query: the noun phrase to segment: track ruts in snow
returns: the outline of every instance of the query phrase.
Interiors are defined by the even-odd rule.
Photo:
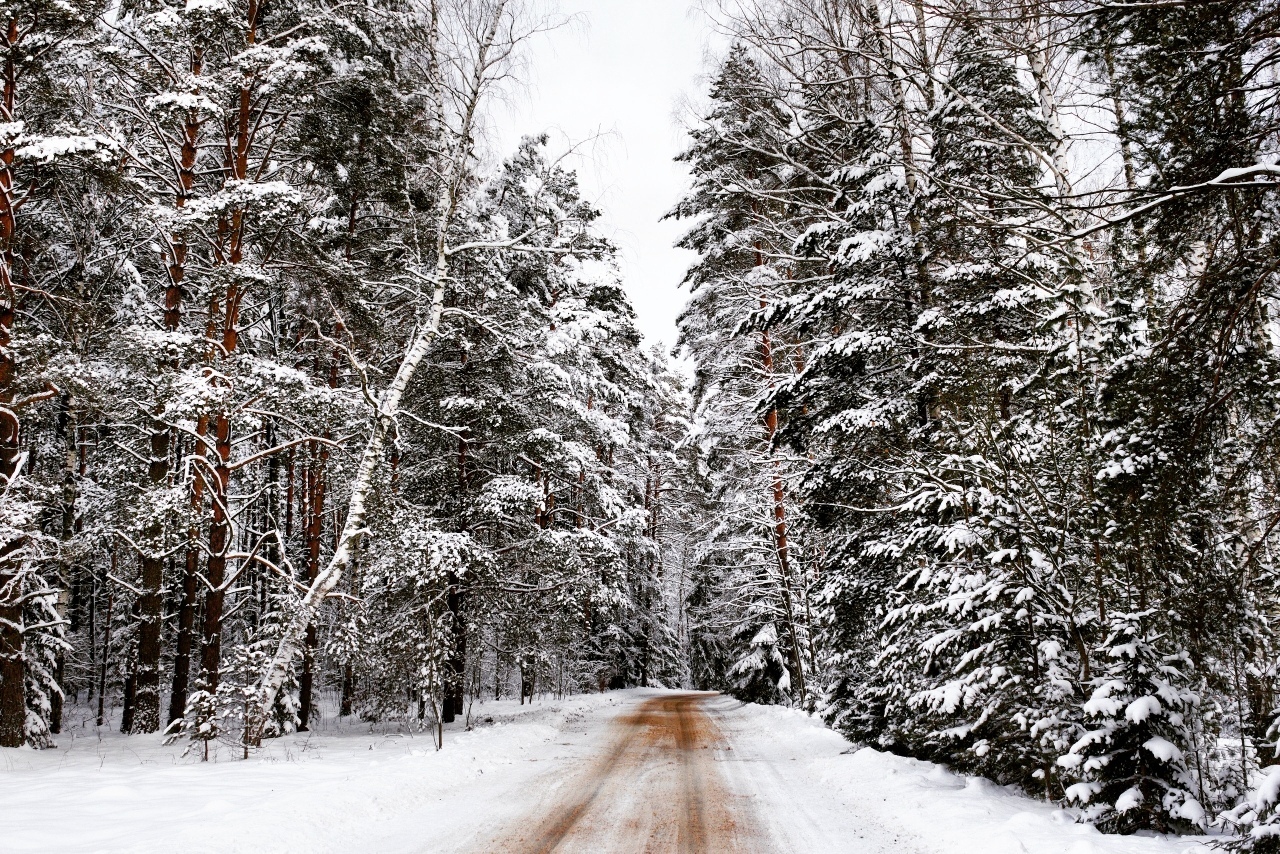
[[[518,851],[529,854],[569,854],[573,852],[724,852],[728,854],[758,850],[750,818],[734,814],[733,801],[717,768],[716,754],[725,747],[721,733],[702,705],[713,695],[684,694],[651,698],[615,720],[605,753],[569,782],[544,814],[526,819],[489,850]]]

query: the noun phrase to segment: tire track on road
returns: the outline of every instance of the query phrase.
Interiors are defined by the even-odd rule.
[[[570,782],[542,819],[531,818],[485,850],[509,850],[539,854],[662,852],[734,854],[757,851],[751,817],[735,815],[732,798],[724,784],[715,755],[724,745],[723,735],[702,706],[716,694],[674,694],[646,699],[637,709],[616,719],[607,751]]]

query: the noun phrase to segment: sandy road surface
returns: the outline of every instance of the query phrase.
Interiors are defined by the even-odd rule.
[[[523,854],[573,854],[577,852],[721,852],[732,854],[762,850],[749,810],[737,809],[741,797],[732,793],[718,767],[731,748],[705,705],[714,694],[673,694],[646,699],[614,719],[603,752],[565,784],[546,807],[515,825],[490,850],[517,851]]]

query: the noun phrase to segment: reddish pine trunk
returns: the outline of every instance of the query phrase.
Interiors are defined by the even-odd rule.
[[[215,437],[216,467],[210,486],[212,517],[209,538],[209,553],[206,576],[209,587],[206,593],[202,645],[202,679],[204,690],[216,691],[219,679],[222,621],[225,593],[227,554],[230,543],[230,522],[227,505],[229,495],[231,444],[231,430],[229,416],[220,413],[216,419]]]
[[[309,509],[306,532],[308,552],[307,577],[308,584],[313,583],[318,576],[320,569],[320,555],[325,495],[324,475],[323,470],[328,458],[328,445],[320,443],[315,464],[309,468],[307,476],[307,493],[309,497]],[[303,668],[299,686],[299,731],[308,731],[313,692],[315,651],[318,643],[318,631],[314,622],[307,626],[303,662]]]
[[[786,512],[786,491],[779,464],[770,453],[770,465],[772,470],[771,495],[773,510],[773,520],[772,533],[781,576],[781,596],[791,642],[791,663],[795,687],[803,703],[806,693],[804,671],[800,640],[791,588],[791,573]],[[766,329],[762,334],[761,353],[764,370],[771,387],[773,383],[774,365],[771,337]],[[765,417],[766,437],[771,449],[776,438],[780,417],[776,408],[771,406]],[[761,309],[766,308],[766,303],[762,298]]]
[[[198,152],[198,143],[201,124],[199,112],[193,109],[189,112],[183,128],[183,142],[179,162],[179,190],[175,199],[175,207],[181,210],[192,195],[195,181],[195,168]],[[180,327],[181,315],[182,285],[185,279],[185,266],[188,247],[183,237],[174,236],[171,241],[169,280],[166,290],[164,323],[167,330],[174,331]],[[202,72],[202,49],[196,48],[192,52],[191,72],[194,77],[199,77]]]
[[[219,678],[222,627],[227,561],[226,556],[231,544],[231,525],[228,505],[230,480],[231,428],[229,412],[216,414],[215,428],[217,463],[215,475],[209,485],[212,505],[207,573],[209,589],[206,594],[202,647],[202,671],[206,690],[216,690]],[[234,145],[229,164],[229,179],[235,181],[248,180],[248,154],[251,142],[251,101],[250,82],[247,78],[240,87],[236,119]],[[223,305],[222,354],[229,357],[238,346],[238,320],[244,293],[233,272]],[[232,268],[242,263],[245,244],[245,211],[238,208],[232,212],[226,235],[228,251],[225,256]],[[252,47],[256,42],[258,0],[250,0],[247,13],[246,44]],[[213,329],[214,317],[211,311],[210,325]]]
[[[11,146],[0,153],[0,487],[17,475],[20,461],[18,417],[13,407],[15,362],[10,345],[16,309],[16,294],[12,277],[14,257],[13,246],[16,224],[13,196],[14,180],[12,168],[15,150]],[[21,628],[22,618],[20,569],[8,556],[22,547],[21,540],[6,545],[0,555],[0,747],[19,747],[25,740],[24,642]],[[13,59],[20,36],[17,19],[10,19],[6,34],[8,56],[4,68],[3,114],[0,118],[7,123],[14,122],[17,91],[16,69]]]
[[[168,721],[172,723],[184,716],[189,688],[191,656],[195,645],[195,628],[199,578],[198,573],[198,527],[193,526],[189,529],[187,543],[174,663],[173,680]],[[198,512],[202,505],[204,481],[199,468],[195,468],[191,497],[191,506],[193,514]],[[197,426],[197,435],[203,438],[207,430],[208,421],[207,416],[201,416]],[[203,455],[202,446],[196,445],[192,450]]]

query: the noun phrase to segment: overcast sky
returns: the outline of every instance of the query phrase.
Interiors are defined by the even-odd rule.
[[[586,196],[605,212],[603,230],[622,250],[625,279],[647,341],[674,344],[676,318],[688,295],[679,285],[693,254],[672,247],[686,225],[659,219],[678,201],[689,180],[683,166],[671,160],[686,144],[678,117],[683,97],[697,97],[707,36],[701,15],[690,11],[691,0],[559,0],[560,13],[577,16],[577,23],[539,37],[532,46],[530,87],[495,114],[495,145],[503,156],[513,150],[521,135],[548,132],[556,154],[582,142],[581,154],[574,161]]]

